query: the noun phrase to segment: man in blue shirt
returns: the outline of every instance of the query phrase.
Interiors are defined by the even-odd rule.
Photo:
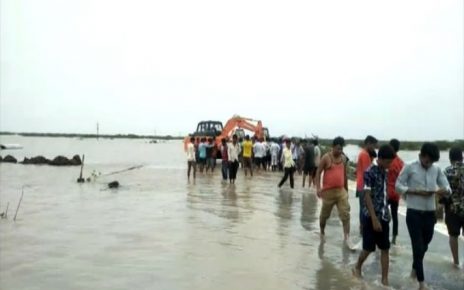
[[[388,287],[389,250],[390,246],[389,235],[389,222],[391,218],[388,207],[386,189],[386,171],[389,167],[395,156],[395,150],[389,145],[382,145],[379,150],[377,165],[371,165],[364,173],[364,189],[363,198],[361,201],[362,228],[363,244],[363,249],[359,256],[356,266],[353,270],[353,274],[361,279],[362,275],[361,269],[364,262],[371,252],[375,251],[376,245],[381,251],[382,284]]]
[[[206,138],[202,137],[200,143],[198,147],[199,155],[199,157],[198,162],[200,166],[200,172],[203,173],[204,168],[206,164],[207,150]]]

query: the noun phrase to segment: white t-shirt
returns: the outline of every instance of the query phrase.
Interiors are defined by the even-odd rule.
[[[258,142],[256,142],[253,147],[254,156],[257,158],[262,158],[266,155],[266,151],[265,147],[262,143]]]
[[[191,143],[190,142],[187,146],[187,161],[195,161],[195,146]]]
[[[276,156],[278,156],[280,150],[280,146],[276,143],[273,142],[271,145],[270,152],[271,150],[271,155]]]

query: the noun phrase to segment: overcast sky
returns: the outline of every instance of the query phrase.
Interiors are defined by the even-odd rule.
[[[235,114],[262,120],[273,135],[287,134],[300,136],[313,133],[323,137],[343,136],[358,139],[370,133],[382,139],[394,137],[411,140],[464,139],[463,1],[450,0],[386,1],[252,1],[187,1],[43,0],[37,1],[1,0],[1,28],[0,131],[95,133],[96,122],[100,122],[100,133],[185,134],[193,131],[198,121],[208,119],[225,121]]]

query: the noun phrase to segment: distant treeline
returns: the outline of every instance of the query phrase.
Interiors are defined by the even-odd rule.
[[[79,138],[92,138],[97,139],[95,138],[120,139],[148,139],[171,140],[183,140],[183,137],[179,137],[168,135],[163,136],[147,135],[125,134],[105,134],[101,135],[93,134],[86,134],[64,133],[22,133],[4,132],[0,132],[0,135],[15,135],[29,137],[56,137]]]
[[[85,134],[63,133],[26,133],[4,132],[0,132],[0,135],[16,135],[28,137],[58,137],[81,138],[97,138],[97,134]],[[178,136],[164,135],[165,136],[126,134],[107,134],[103,135],[98,135],[98,138],[119,139],[148,139],[171,140],[183,140],[183,137]],[[442,140],[432,141],[438,146],[440,150],[447,150],[454,146],[458,146],[464,149],[464,140],[456,140],[452,141]],[[401,144],[401,150],[419,150],[425,141],[404,141],[400,140]],[[346,143],[347,144],[362,146],[364,140],[356,139],[345,139]],[[330,147],[332,143],[332,139],[318,139],[321,145]],[[379,140],[379,145],[390,142],[387,140]]]
[[[440,150],[447,150],[455,146],[460,147],[464,149],[464,140],[456,140],[452,141],[440,140],[435,141],[427,141],[435,143],[438,146]],[[400,140],[401,143],[400,150],[420,150],[421,146],[426,141],[404,141]],[[346,139],[346,144],[357,145],[362,147],[364,140],[354,139]],[[319,139],[320,144],[324,146],[331,146],[332,142],[332,139]],[[386,144],[390,141],[388,140],[379,140],[379,145]]]

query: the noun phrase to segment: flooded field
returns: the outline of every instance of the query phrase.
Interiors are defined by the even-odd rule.
[[[364,267],[364,282],[352,278],[351,269],[359,253],[346,250],[342,245],[342,228],[335,211],[327,226],[327,242],[321,243],[319,238],[318,219],[321,202],[312,190],[301,188],[301,177],[296,176],[296,187],[293,191],[286,184],[280,190],[276,187],[282,173],[259,172],[252,178],[245,178],[241,170],[234,186],[222,183],[219,166],[213,175],[198,175],[195,182],[187,182],[185,158],[180,141],[150,144],[146,140],[84,140],[61,138],[29,138],[10,136],[0,136],[1,143],[18,143],[24,146],[23,150],[1,151],[2,156],[11,154],[19,159],[39,155],[51,158],[60,155],[85,154],[84,176],[88,177],[94,170],[103,174],[141,165],[141,168],[117,174],[99,177],[92,183],[76,184],[80,167],[59,167],[10,164],[0,164],[0,211],[4,211],[9,202],[9,218],[0,220],[0,289],[205,289],[385,289],[380,286],[379,255],[371,255]],[[432,289],[464,289],[464,270],[453,269],[446,235],[436,232],[425,261],[426,279]],[[403,216],[400,216],[399,245],[391,249],[390,280],[392,289],[415,289],[416,283],[408,278],[412,261],[410,244]],[[358,241],[357,201],[350,191],[352,236],[354,241]],[[24,197],[15,223],[12,218],[24,185]],[[118,189],[107,189],[107,183],[117,179],[122,186]],[[461,241],[461,260],[464,260],[464,248]]]

